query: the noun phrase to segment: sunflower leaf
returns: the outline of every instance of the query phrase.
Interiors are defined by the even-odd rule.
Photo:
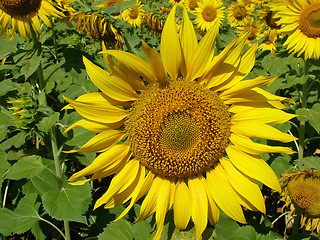
[[[104,239],[125,240],[133,240],[134,238],[134,236],[132,228],[130,222],[126,221],[121,219],[120,221],[114,222],[110,224],[105,228],[104,227],[104,232],[99,235],[98,238],[99,239],[103,240]]]

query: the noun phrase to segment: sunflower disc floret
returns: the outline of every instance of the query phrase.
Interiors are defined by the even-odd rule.
[[[152,171],[162,176],[173,177],[184,177],[197,174],[213,166],[223,155],[229,141],[231,121],[227,108],[215,93],[193,82],[178,81],[169,81],[168,86],[161,88],[159,84],[154,84],[147,89],[133,105],[126,126],[133,153],[138,160]]]

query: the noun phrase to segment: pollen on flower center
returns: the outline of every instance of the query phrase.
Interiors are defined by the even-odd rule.
[[[311,174],[307,173],[294,178],[288,183],[288,190],[291,196],[293,203],[299,208],[303,211],[307,213],[309,216],[320,217],[320,180],[319,176],[309,175]]]
[[[234,9],[233,14],[235,18],[235,19],[239,20],[243,20],[246,16],[246,11],[244,7],[238,6]]]
[[[299,27],[302,33],[311,38],[319,38],[320,36],[320,4],[311,4],[301,13],[299,23]]]
[[[217,13],[216,9],[210,6],[208,6],[204,8],[202,12],[203,19],[207,22],[212,22],[216,17]]]
[[[32,11],[36,10],[39,6],[40,7],[41,0],[0,0],[0,9],[9,14],[15,15],[19,14],[20,15],[25,15]]]
[[[169,81],[168,86],[163,88],[158,84],[153,84],[148,87],[133,104],[128,118],[125,124],[131,149],[135,157],[146,167],[154,173],[162,176],[173,177],[185,177],[199,173],[213,166],[224,155],[224,151],[229,142],[231,120],[227,107],[220,99],[217,94],[193,82],[187,82],[183,80],[177,80],[175,81]]]

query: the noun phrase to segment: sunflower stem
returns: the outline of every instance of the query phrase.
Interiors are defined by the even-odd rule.
[[[57,60],[58,52],[57,47],[58,49],[57,45],[58,47],[56,33],[54,26],[54,22],[53,20],[51,21],[52,27],[51,25],[52,37],[54,45],[54,52],[56,60]]]
[[[71,239],[70,235],[70,231],[69,222],[65,220],[64,221],[65,234],[65,238],[66,240],[70,240]]]
[[[300,223],[300,217],[301,217],[299,212],[296,213],[298,214],[294,217],[294,221],[292,231],[292,235],[296,235],[298,232],[299,227]]]
[[[40,218],[40,220],[48,224],[57,230],[63,238],[64,239],[66,239],[66,237],[63,233],[59,228],[49,221],[43,218]]]

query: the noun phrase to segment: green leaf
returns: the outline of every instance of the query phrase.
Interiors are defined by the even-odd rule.
[[[17,85],[9,79],[5,80],[4,80],[0,82],[0,96],[4,96],[6,94],[11,91],[17,90]]]
[[[299,117],[297,118],[301,121],[302,120],[308,121],[313,128],[318,132],[320,132],[320,120],[319,122],[320,116],[320,103],[317,103],[313,105],[311,109],[305,108],[301,108],[296,111],[296,114],[300,115],[304,115],[308,117],[307,118]]]
[[[119,221],[111,223],[105,229],[104,227],[104,232],[102,233],[98,236],[98,239],[104,240],[104,239],[123,240],[133,240],[134,238],[134,236],[132,228],[131,223],[122,219],[119,220]]]
[[[227,239],[231,236],[233,232],[240,228],[238,224],[232,219],[224,213],[221,210],[220,213],[220,217],[218,222],[215,226],[216,231],[216,235],[217,239],[221,239],[222,240]]]
[[[42,163],[42,160],[40,156],[38,156],[32,155],[34,156],[29,156],[21,159],[16,162],[9,170],[5,177],[6,179],[10,179],[19,180],[25,178],[29,178],[35,176],[41,172],[45,169],[45,167]]]
[[[259,233],[258,235],[255,230],[252,226],[247,225],[237,229],[230,235],[229,240],[255,240],[259,239],[258,237]]]
[[[309,168],[313,168],[320,172],[320,157],[312,156],[310,157],[306,157],[301,159],[297,159],[294,163],[298,165],[299,169]]]
[[[18,133],[12,137],[8,139],[2,143],[0,145],[0,149],[3,150],[7,150],[9,149],[13,146],[17,148],[21,147],[25,142],[25,140],[27,136],[27,134],[23,132],[20,132]]]
[[[7,156],[5,152],[1,150],[0,151],[0,178],[1,182],[2,182],[5,172],[9,169],[11,165],[10,164],[7,160]]]
[[[144,220],[139,222],[138,222],[132,225],[132,228],[134,235],[135,240],[151,240],[152,238],[152,233],[153,229],[151,226],[150,222],[146,220]]]
[[[40,204],[36,203],[37,194],[30,194],[21,199],[16,209],[12,211],[6,208],[0,208],[0,233],[5,235],[9,235],[12,233],[23,233],[30,229],[35,223],[41,219],[38,213],[38,211]]]
[[[91,197],[90,186],[87,184],[82,186],[77,186],[67,185],[59,190],[45,192],[42,197],[43,205],[46,211],[53,217],[59,220],[64,220],[80,222],[86,223],[86,218],[82,215],[86,212],[91,201]]]
[[[275,232],[271,231],[269,231],[268,234],[262,236],[260,240],[283,240],[283,236],[282,236]]]
[[[275,158],[271,164],[271,167],[276,174],[279,179],[280,177],[280,175],[286,172],[288,172],[289,169],[293,167],[288,163],[292,160],[291,159],[290,155],[282,155],[284,156],[280,156],[276,158]]]
[[[26,54],[22,60],[16,65],[21,66],[21,73],[25,75],[25,79],[27,79],[36,71],[40,64],[42,56],[42,54],[37,51],[33,51],[30,53]]]
[[[49,117],[44,117],[38,125],[38,129],[43,132],[48,133],[48,132],[52,127],[55,123],[57,123],[59,119],[60,113],[56,112],[55,112]]]

